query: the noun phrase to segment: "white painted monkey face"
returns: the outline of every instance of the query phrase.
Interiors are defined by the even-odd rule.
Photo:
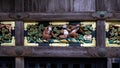
[[[52,27],[49,26],[48,29],[50,31],[52,31]]]
[[[63,25],[63,28],[67,28],[67,25]]]

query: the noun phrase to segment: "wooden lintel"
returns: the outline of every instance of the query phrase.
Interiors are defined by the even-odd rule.
[[[72,46],[74,47],[70,46],[72,47],[49,47],[45,46],[41,47],[42,46],[35,47],[37,46],[33,47],[35,46],[31,47],[24,46],[20,46],[12,47],[7,46],[3,47],[0,47],[0,56],[14,56],[12,57],[16,56],[20,57],[18,56],[25,57],[108,57],[112,58],[110,57],[115,58],[120,57],[119,51],[120,53],[120,49],[119,47],[109,48],[111,47],[106,48],[108,47],[103,48],[105,47],[82,47],[74,46],[76,47]]]

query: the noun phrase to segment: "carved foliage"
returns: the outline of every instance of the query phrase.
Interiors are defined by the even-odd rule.
[[[120,44],[120,26],[112,25],[110,25],[109,28],[109,33],[110,31],[109,38],[109,43],[112,44]]]
[[[79,43],[79,45],[82,44],[90,44],[88,43],[92,44],[93,41],[94,29],[92,24],[86,24],[78,22],[73,23],[75,22],[50,22],[46,24],[41,23],[43,24],[38,23],[34,24],[32,23],[30,24],[24,23],[28,25],[26,27],[25,25],[26,31],[26,39],[28,43],[68,43],[66,44],[73,43]]]
[[[12,33],[14,29],[13,30],[14,27],[13,26],[14,24],[10,22],[0,22],[0,44],[3,45],[12,45],[10,44],[8,43],[12,43],[13,46],[14,45],[13,42],[13,33]]]

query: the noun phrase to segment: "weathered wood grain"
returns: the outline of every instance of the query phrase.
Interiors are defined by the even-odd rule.
[[[15,12],[24,12],[24,0],[15,0]],[[14,8],[14,7],[13,6],[13,8]]]
[[[45,46],[41,47],[40,46],[38,47],[29,47],[21,46],[11,47],[7,46],[9,47],[0,47],[0,56],[2,57],[6,57],[4,56],[9,57],[7,56],[12,57],[16,56],[27,57],[76,57],[77,59],[77,57],[81,58],[79,57],[83,58],[81,57],[87,58],[87,57],[91,58],[100,57],[102,58],[103,57],[115,58],[116,56],[116,58],[120,57],[120,53],[118,52],[120,52],[120,48],[118,47],[111,48],[97,47],[45,47],[47,46],[43,47]],[[20,49],[19,52],[21,52],[19,55],[17,50],[18,48]]]
[[[69,11],[70,7],[70,0],[48,0],[47,11],[48,12],[69,12],[70,10]]]
[[[24,3],[24,12],[68,12],[70,8],[69,5],[70,7],[70,1],[68,0],[25,0]]]
[[[112,68],[112,62],[113,64],[112,59],[113,58],[107,58],[107,62],[108,60],[107,64],[107,68]]]
[[[105,43],[106,39],[105,41],[106,36],[105,27],[105,21],[103,20],[99,20],[97,21],[96,32],[96,38],[97,42],[96,43],[98,47],[105,47]]]
[[[97,10],[95,8],[95,0],[16,0],[18,1],[14,0],[10,1],[12,0],[2,0],[0,3],[0,11],[2,12],[6,11],[4,12],[9,12],[13,11],[18,12],[57,12],[55,13],[60,12],[79,12],[83,11],[81,12],[86,11],[93,11]]]
[[[15,45],[18,46],[24,45],[24,25],[23,21],[15,21]]]
[[[15,9],[15,5],[14,0],[0,0],[0,12],[14,12]]]
[[[96,0],[96,11],[106,11],[106,3],[108,3],[104,1],[106,0]],[[108,1],[109,0],[107,0],[107,1]]]
[[[29,17],[22,20],[31,20],[44,21],[48,21],[55,20],[53,21],[57,20],[61,20],[65,21],[70,20],[68,21],[79,20],[96,20],[92,17],[92,13],[87,12],[89,13],[85,12],[87,13],[82,12],[84,13],[28,13],[29,15]]]
[[[106,11],[107,10],[109,12],[120,12],[120,7],[119,3],[120,5],[120,0],[105,0]]]
[[[120,0],[16,0],[18,1],[14,0],[1,0],[0,5],[0,12],[52,12],[50,13],[54,12],[58,13],[59,12],[83,12],[88,11],[90,12],[101,11],[116,12],[120,12],[120,4],[119,6]]]
[[[22,57],[16,57],[15,60],[15,68],[24,68],[24,58]]]
[[[74,8],[74,12],[89,11],[96,11],[95,6],[95,0],[75,0],[73,1],[74,3],[73,4]]]
[[[58,20],[67,21],[67,20],[71,21],[78,20],[87,20],[85,21],[90,20],[98,20],[97,16],[96,18],[92,16],[94,15],[92,14],[96,14],[92,12],[82,12],[80,13],[20,13],[23,18],[19,20],[30,21],[45,21]],[[18,20],[16,18],[16,14],[10,13],[5,13],[1,12],[0,15],[0,20]],[[120,13],[109,13],[113,15],[112,16],[108,18],[104,18],[104,20],[111,21],[119,21],[120,19]],[[25,18],[24,16],[25,14]]]

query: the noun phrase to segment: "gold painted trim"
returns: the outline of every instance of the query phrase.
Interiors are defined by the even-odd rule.
[[[69,24],[69,22],[50,22],[50,25],[64,25]]]
[[[68,47],[70,45],[66,43],[51,43],[53,44],[49,44],[49,46],[60,47]]]

